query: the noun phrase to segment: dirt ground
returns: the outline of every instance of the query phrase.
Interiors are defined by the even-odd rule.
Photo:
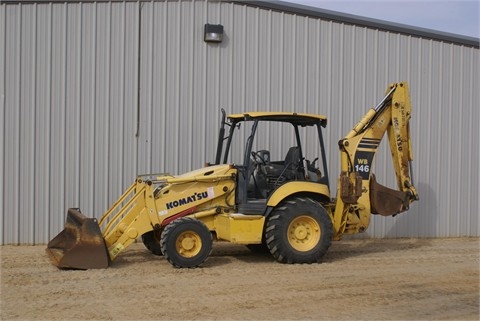
[[[286,265],[275,262],[269,254],[254,254],[243,246],[215,242],[213,253],[200,269],[175,269],[162,257],[153,256],[140,244],[135,244],[119,256],[107,270],[60,270],[51,264],[45,252],[45,246],[1,246],[1,320],[268,320],[479,320],[479,238],[460,238],[456,239],[419,239],[345,240],[333,243],[322,264]]]

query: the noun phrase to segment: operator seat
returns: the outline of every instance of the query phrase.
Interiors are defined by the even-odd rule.
[[[285,158],[284,165],[283,176],[288,180],[298,179],[302,177],[300,167],[301,167],[300,148],[297,146],[292,146],[294,147],[290,147],[287,153]]]

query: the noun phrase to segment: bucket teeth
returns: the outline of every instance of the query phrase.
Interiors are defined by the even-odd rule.
[[[92,269],[107,268],[109,264],[109,258],[105,243],[99,226],[95,218],[88,218],[81,213],[79,209],[69,208],[64,229],[48,243],[46,251],[54,265],[60,268],[83,269]]]

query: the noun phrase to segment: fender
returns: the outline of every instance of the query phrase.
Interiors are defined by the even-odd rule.
[[[300,193],[312,193],[321,195],[330,198],[330,194],[328,186],[322,184],[310,182],[300,181],[292,181],[284,184],[274,191],[267,202],[267,206],[274,207],[280,203],[284,199],[293,194]]]

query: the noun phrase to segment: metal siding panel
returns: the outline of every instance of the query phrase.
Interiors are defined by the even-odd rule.
[[[122,156],[124,160],[123,173],[123,190],[132,184],[138,172],[138,145],[139,137],[136,137],[137,128],[138,106],[138,99],[137,92],[139,88],[138,77],[138,56],[139,52],[138,41],[139,25],[138,27],[139,11],[139,2],[132,3],[128,2],[123,4],[125,7],[125,30],[123,48],[125,54],[123,63],[125,81],[123,90],[124,98],[124,103],[122,111],[124,113],[122,133],[123,133],[123,145],[124,147]]]
[[[3,168],[4,176],[2,183],[4,186],[4,197],[5,203],[3,209],[3,220],[2,241],[7,244],[11,243],[14,244],[20,242],[19,235],[19,195],[20,183],[19,179],[20,165],[20,107],[19,109],[21,93],[20,79],[21,61],[20,57],[21,49],[21,39],[22,5],[17,6],[4,6],[6,11],[5,28],[5,72],[7,81],[5,83],[5,93],[4,134],[5,148]]]
[[[282,86],[278,92],[276,93],[282,95],[282,103],[281,108],[285,110],[295,110],[295,68],[296,30],[296,17],[293,15],[282,15],[283,31],[283,48],[279,48],[283,53],[283,57],[282,66],[278,67],[282,69]],[[283,137],[279,137],[279,141],[283,140]]]
[[[33,113],[34,119],[33,132],[34,130],[34,162],[30,161],[34,167],[33,176],[33,184],[31,184],[33,199],[31,213],[35,214],[36,212],[45,213],[45,215],[35,215],[33,223],[34,230],[32,243],[37,243],[46,237],[48,230],[50,188],[51,184],[50,179],[52,174],[50,170],[51,156],[50,132],[52,127],[51,122],[51,86],[52,82],[51,49],[51,24],[52,20],[51,11],[51,5],[47,6],[38,6],[36,12],[35,26],[36,30],[35,67],[35,83],[36,85],[34,106],[35,110]]]
[[[434,47],[434,51],[440,54],[436,57],[439,64],[433,65],[435,70],[439,65],[438,76],[433,80],[439,91],[439,96],[438,107],[441,112],[439,122],[439,127],[437,147],[437,158],[434,161],[439,179],[436,188],[438,196],[442,195],[445,197],[439,197],[437,201],[438,210],[442,220],[440,222],[437,232],[440,236],[447,236],[450,227],[451,213],[449,210],[449,204],[455,200],[449,196],[452,170],[450,166],[442,166],[451,153],[453,148],[451,138],[452,133],[443,129],[450,128],[451,116],[450,108],[446,109],[442,108],[446,104],[450,105],[451,99],[451,92],[450,85],[448,80],[450,68],[449,49],[435,42]]]
[[[295,40],[296,40],[294,48],[295,48],[294,75],[295,73],[295,94],[293,107],[296,112],[303,112],[307,111],[308,83],[308,57],[309,53],[308,48],[309,39],[308,26],[308,18],[302,17],[296,17],[296,23],[295,27],[296,31]]]
[[[445,195],[449,195],[448,207],[461,208],[459,201],[458,192],[464,189],[464,184],[467,180],[467,176],[463,175],[462,170],[459,166],[451,166],[454,164],[460,164],[457,158],[463,156],[461,148],[462,143],[459,135],[464,129],[460,121],[460,113],[454,112],[455,104],[462,106],[462,102],[461,81],[458,74],[453,70],[458,70],[461,57],[457,55],[456,48],[450,45],[448,49],[448,72],[445,78],[448,82],[447,89],[448,97],[447,104],[448,108],[446,113],[448,124],[446,128],[457,129],[449,131],[447,144],[449,144],[448,153],[443,155],[439,161],[439,166],[444,167],[445,162],[451,165],[446,167],[447,173],[450,182],[447,184],[448,190]],[[460,235],[460,224],[461,220],[458,219],[458,213],[448,210],[447,235]],[[469,144],[465,140],[463,144]]]
[[[96,3],[86,3],[82,5],[82,12],[80,21],[81,27],[81,47],[80,52],[81,56],[80,97],[80,116],[79,120],[80,125],[79,160],[79,169],[80,173],[79,188],[79,206],[87,216],[94,216],[94,201],[95,193],[94,185],[95,145],[95,139],[96,135],[95,130],[95,114],[96,106],[95,102],[96,86],[95,71],[96,67]]]
[[[480,144],[473,137],[479,137],[479,111],[474,105],[479,99],[479,50],[442,42],[232,3],[199,1],[157,2],[56,3],[1,5],[0,43],[4,44],[0,57],[0,90],[4,91],[1,131],[3,133],[0,207],[4,214],[0,226],[2,244],[46,242],[63,228],[67,207],[81,207],[87,215],[99,217],[133,180],[137,173],[170,171],[175,174],[201,166],[204,161],[213,161],[220,107],[230,113],[252,110],[290,110],[326,114],[330,123],[325,131],[332,195],[335,194],[339,163],[337,142],[367,110],[377,102],[390,82],[407,80],[410,84],[414,112],[411,128],[413,140],[415,181],[421,198],[408,213],[393,218],[373,217],[367,233],[355,237],[415,237],[478,236],[480,229],[478,214]],[[375,160],[375,171],[382,182],[389,186],[396,185],[388,147],[384,141]],[[222,44],[203,43],[204,23],[221,23],[226,28]],[[288,138],[271,133],[266,139],[275,146]]]
[[[151,22],[152,30],[152,75],[153,79],[152,84],[152,118],[155,122],[152,125],[152,172],[167,172],[166,168],[168,152],[167,147],[167,125],[171,120],[167,118],[166,105],[166,89],[167,75],[166,71],[167,63],[167,46],[165,46],[167,34],[167,16],[168,12],[166,3],[153,3]]]
[[[256,103],[259,109],[265,110],[266,107],[270,105],[271,95],[271,74],[270,57],[272,56],[271,47],[272,30],[271,27],[271,11],[262,10],[258,12],[256,24],[258,24],[258,43],[257,41],[258,51],[257,68],[258,72],[257,83],[258,92],[263,93],[257,97],[257,101]]]
[[[31,160],[35,158],[34,150],[35,132],[35,97],[37,84],[35,80],[36,74],[36,64],[35,55],[30,55],[29,52],[36,52],[36,6],[27,6],[22,7],[21,18],[22,21],[20,41],[21,50],[20,55],[20,93],[21,91],[19,110],[19,171],[19,194],[22,195],[22,199],[19,203],[18,211],[19,233],[17,242],[23,239],[25,243],[33,244],[33,233],[31,230],[33,223],[33,215],[32,206],[34,194],[33,189],[34,184],[33,175],[34,171]]]
[[[65,196],[67,192],[65,187],[66,165],[65,149],[66,141],[66,109],[65,105],[66,97],[66,79],[67,61],[66,57],[67,13],[67,4],[55,4],[51,6],[51,45],[50,54],[51,75],[50,96],[51,112],[49,145],[50,147],[50,159],[49,166],[50,178],[48,186],[49,193],[48,204],[43,210],[46,222],[46,226],[36,242],[41,243],[61,229],[64,223],[64,214],[66,210]],[[41,176],[39,172],[39,180],[41,180]]]
[[[65,75],[66,79],[65,98],[65,157],[65,203],[67,207],[80,207],[79,197],[80,165],[80,117],[81,113],[80,102],[82,96],[80,83],[82,67],[81,62],[81,24],[82,4],[67,4],[66,23],[66,40]],[[66,219],[66,208],[61,215]],[[54,231],[51,231],[52,236],[56,235]],[[62,230],[60,226],[57,231]]]
[[[467,235],[480,235],[480,207],[479,203],[480,197],[480,139],[474,139],[480,137],[480,126],[477,125],[480,118],[480,110],[474,106],[480,101],[480,91],[477,89],[480,88],[480,56],[479,52],[474,50],[465,48],[464,53],[465,65],[464,63],[465,82],[463,87],[464,93],[468,98],[464,105],[471,107],[471,115],[469,118],[469,111],[464,113],[468,120],[469,127],[472,133],[464,133],[463,139],[469,140],[471,144],[471,148],[465,153],[472,153],[471,157],[466,155],[462,160],[467,162],[468,168],[465,172],[469,178],[469,183],[463,193],[467,199],[466,203],[469,210],[466,215]],[[459,211],[459,215],[465,215],[463,211]]]
[[[166,46],[166,83],[164,84],[166,88],[166,107],[165,105],[166,116],[169,121],[166,125],[167,135],[169,138],[166,148],[167,154],[167,160],[166,167],[174,174],[180,173],[181,164],[180,163],[180,148],[181,144],[180,139],[180,131],[183,129],[179,125],[181,115],[179,106],[180,92],[179,84],[180,78],[179,72],[180,68],[179,53],[180,55],[180,40],[179,34],[181,26],[180,21],[180,6],[178,2],[169,3],[167,10],[168,12],[166,19],[166,36],[164,45]]]
[[[109,48],[110,52],[109,61],[109,95],[108,99],[109,103],[109,119],[110,125],[108,131],[109,142],[108,151],[108,166],[107,170],[109,179],[109,184],[108,203],[111,204],[122,194],[123,190],[128,184],[129,179],[125,174],[125,158],[123,157],[125,149],[124,138],[125,106],[125,90],[127,81],[125,75],[126,56],[124,49],[126,45],[125,41],[126,27],[126,7],[125,3],[110,3],[109,8],[111,14],[108,28],[109,30]]]
[[[284,29],[284,13],[271,12],[271,18],[272,32],[270,36],[271,46],[270,69],[271,86],[270,101],[272,110],[283,109],[284,103],[282,92],[283,92],[284,72],[283,68],[284,64],[284,35],[283,37]]]
[[[108,173],[109,159],[108,149],[110,137],[109,135],[111,123],[109,118],[110,110],[110,64],[109,62],[111,53],[110,40],[111,31],[110,27],[111,19],[111,3],[98,3],[95,8],[96,10],[95,25],[96,23],[95,56],[96,63],[94,74],[95,80],[94,107],[94,117],[93,121],[94,129],[94,164],[91,170],[94,176],[93,187],[94,196],[93,205],[94,210],[98,213],[100,208],[101,213],[107,210],[111,204],[108,200],[109,189],[108,185],[109,179]]]
[[[479,62],[480,60],[479,51],[464,47],[456,47],[461,61],[461,65],[458,69],[464,75],[460,81],[453,83],[460,88],[456,88],[460,94],[461,100],[454,108],[454,113],[461,117],[459,126],[462,130],[458,139],[459,140],[461,149],[457,158],[457,163],[452,164],[461,174],[462,178],[458,178],[459,186],[455,191],[459,201],[458,206],[450,209],[461,219],[459,235],[463,236],[478,235],[480,230],[479,225],[478,214],[480,210],[479,202],[480,190],[480,144],[476,138],[480,136],[480,128],[474,123],[480,119],[480,111],[474,106],[480,101],[479,82],[480,67]],[[463,209],[467,209],[466,216],[464,211],[457,209]],[[465,106],[469,109],[464,110]]]
[[[5,182],[5,155],[7,144],[5,140],[6,114],[5,110],[6,108],[6,85],[7,81],[6,66],[6,50],[7,46],[6,37],[7,22],[6,13],[6,6],[0,6],[0,48],[5,48],[0,51],[0,244],[4,244],[3,233],[4,228],[5,206],[4,197],[6,185]]]
[[[136,135],[141,138],[138,143],[138,155],[142,155],[138,159],[138,173],[144,173],[151,172],[151,160],[152,148],[150,148],[152,143],[151,128],[152,122],[150,122],[152,109],[151,101],[152,95],[152,70],[151,66],[152,62],[152,29],[151,25],[154,21],[151,17],[153,10],[151,11],[152,3],[141,3],[139,9],[139,19],[140,23],[139,32],[140,35],[139,44],[142,49],[140,52],[139,62],[140,100],[140,112],[138,122],[139,125],[136,131]]]
[[[193,81],[193,71],[194,67],[193,62],[193,51],[195,39],[195,27],[196,21],[194,18],[194,6],[186,2],[181,2],[181,28],[179,29],[180,35],[180,71],[179,69],[180,79],[178,84],[179,96],[179,107],[181,111],[181,115],[178,126],[180,129],[180,138],[181,142],[179,156],[179,160],[183,162],[178,172],[185,172],[203,166],[205,159],[201,157],[202,153],[193,153],[193,146],[201,143],[193,131],[193,126],[196,120],[195,106],[194,102],[193,91],[194,86]],[[218,84],[218,71],[215,75],[216,80],[213,84],[216,90],[215,96],[215,101],[211,107],[218,106],[219,89]],[[218,70],[218,61],[215,65]]]
[[[210,129],[210,124],[219,123],[221,107],[227,110],[233,110],[233,92],[235,91],[233,83],[234,77],[234,60],[235,42],[231,41],[235,31],[234,25],[235,23],[234,14],[236,6],[233,4],[225,4],[221,9],[222,22],[224,26],[224,43],[220,47],[223,53],[219,62],[219,67],[221,71],[218,80],[220,85],[219,106],[211,106],[214,108],[211,117],[206,117],[206,111],[210,110],[206,104],[206,97],[204,89],[205,83],[196,83],[195,87],[198,87],[202,92],[196,95],[202,104],[202,118],[204,124],[209,121],[208,126],[202,128],[204,133],[205,142],[202,143],[205,145],[205,159],[214,161],[215,149],[212,142],[219,137]],[[203,41],[196,43],[196,55],[206,61],[205,57],[208,48]],[[206,65],[198,63],[195,74],[196,81],[202,81],[202,75],[205,75]],[[203,27],[202,23],[210,21],[202,16],[200,11],[197,11],[197,18],[200,22],[199,25]],[[197,35],[197,38],[203,39],[203,30],[201,30],[202,33]]]
[[[251,106],[246,106],[246,60],[246,47],[247,49],[245,30],[247,7],[239,7],[237,11],[234,12],[234,17],[231,36],[232,42],[231,48],[232,52],[232,60],[233,68],[231,78],[232,76],[232,103],[231,107],[232,112],[239,112],[243,110],[251,108]]]
[[[245,47],[244,58],[246,62],[244,66],[245,70],[245,94],[244,98],[245,102],[243,109],[254,110],[258,110],[258,100],[257,102],[258,94],[258,55],[259,38],[258,31],[258,15],[260,9],[254,7],[253,11],[249,9],[245,17],[245,23],[242,30],[245,38]]]
[[[305,43],[304,64],[305,62],[304,69],[305,67],[304,78],[305,86],[302,94],[305,99],[305,111],[310,110],[315,113],[321,113],[318,109],[320,102],[320,95],[319,97],[320,87],[319,83],[320,79],[320,59],[319,55],[320,41],[320,21],[315,19],[308,19],[306,22],[304,39]]]
[[[432,58],[432,43],[427,41],[419,41],[417,44],[418,51],[416,53],[418,73],[417,82],[411,86],[411,92],[413,113],[412,117],[417,125],[411,128],[413,140],[415,172],[415,181],[420,194],[421,199],[414,207],[418,225],[421,233],[425,236],[436,236],[438,220],[436,219],[432,220],[424,213],[428,213],[433,205],[437,206],[437,202],[436,197],[431,186],[438,177],[436,172],[438,167],[434,166],[429,166],[425,167],[421,164],[432,164],[436,158],[434,146],[439,145],[430,143],[426,145],[420,145],[425,141],[430,142],[438,137],[438,133],[433,130],[438,130],[442,126],[435,126],[431,129],[430,124],[439,124],[438,120],[439,112],[435,113],[430,107],[436,99],[432,94],[431,78]],[[422,125],[429,128],[422,133],[419,130],[418,124],[423,120],[429,120]]]

